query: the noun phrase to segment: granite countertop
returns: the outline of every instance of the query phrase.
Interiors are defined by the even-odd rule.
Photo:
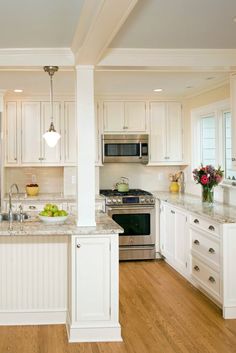
[[[160,200],[165,201],[173,205],[199,215],[203,217],[214,221],[222,224],[229,223],[236,223],[236,207],[231,206],[218,202],[214,202],[213,206],[204,206],[201,201],[201,198],[193,195],[187,194],[174,194],[169,192],[157,191],[152,191],[153,195]]]
[[[46,224],[41,221],[37,216],[33,217],[28,220],[24,221],[21,229],[21,224],[18,222],[13,222],[13,229],[9,230],[9,221],[2,221],[0,224],[0,236],[16,236],[32,235],[34,236],[41,235],[98,235],[115,234],[122,233],[123,229],[116,223],[105,213],[99,210],[96,214],[96,227],[76,227],[76,218],[73,216],[69,216],[65,223],[61,224]]]
[[[59,201],[60,202],[76,202],[76,196],[74,195],[65,195],[62,193],[40,193],[36,196],[28,196],[26,193],[22,193],[18,194],[14,193],[13,195],[12,193],[12,200],[17,201],[22,201],[20,202],[29,201],[38,202],[42,201],[44,202],[48,201],[53,202]],[[96,200],[102,200],[106,198],[102,195],[96,195]],[[8,202],[9,197],[7,193],[4,196],[4,200]]]

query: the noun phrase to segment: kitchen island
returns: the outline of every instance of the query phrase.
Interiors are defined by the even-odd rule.
[[[118,234],[123,231],[112,219],[102,212],[96,212],[96,227],[77,227],[75,217],[69,217],[64,224],[47,225],[35,218],[25,221],[22,225],[18,222],[13,223],[13,229],[9,230],[8,222],[0,222],[0,325],[56,324],[66,323],[69,342],[116,341],[121,341],[121,332],[118,317],[118,305],[119,301],[118,292]]]

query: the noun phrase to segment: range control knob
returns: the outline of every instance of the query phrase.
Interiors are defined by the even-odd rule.
[[[114,198],[112,201],[113,203],[117,203],[117,199]]]
[[[107,204],[110,204],[111,203],[111,199],[107,199]]]
[[[122,199],[119,198],[117,201],[118,203],[122,203]]]
[[[145,203],[145,199],[143,198],[141,198],[139,199],[140,203]]]

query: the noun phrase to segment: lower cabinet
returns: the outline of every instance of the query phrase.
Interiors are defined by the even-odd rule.
[[[189,238],[187,232],[187,217],[185,213],[176,208],[161,202],[160,225],[160,234],[161,254],[165,257],[166,261],[178,271],[182,274],[186,276],[189,274]]]
[[[184,209],[180,210],[167,202],[161,201],[160,208],[160,230],[161,252],[167,262],[176,270],[186,277],[193,285],[199,289],[218,305],[222,309],[224,318],[229,319],[229,318],[236,319],[236,260],[235,256],[236,242],[236,223],[219,223],[204,217],[200,217],[196,214]]]
[[[76,247],[75,262],[75,299],[77,303],[75,313],[75,322],[97,320],[109,320],[111,315],[110,290],[110,239],[108,238],[89,239],[83,238],[77,238],[75,243]]]
[[[70,275],[68,276],[71,280],[69,287],[69,313],[67,321],[67,329],[70,342],[103,341],[121,340],[121,335],[120,326],[118,320],[118,305],[119,301],[118,272],[119,261],[118,256],[118,235],[114,234],[102,235],[103,234],[91,235],[86,234],[78,236],[72,236],[70,243],[69,269]]]

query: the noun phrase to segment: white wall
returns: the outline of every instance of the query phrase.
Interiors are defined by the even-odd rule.
[[[100,167],[100,189],[110,189],[114,187],[114,186],[121,176],[129,177],[129,188],[140,188],[148,191],[163,190],[168,190],[169,186],[169,181],[168,176],[169,174],[181,169],[181,168],[177,166],[171,167],[149,167],[141,164],[135,163],[107,163],[102,167]]]

